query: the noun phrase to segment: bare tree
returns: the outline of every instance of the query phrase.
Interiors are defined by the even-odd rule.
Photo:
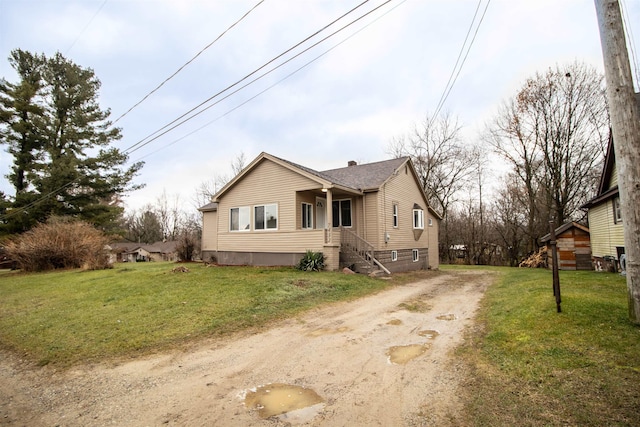
[[[469,161],[469,149],[463,145],[460,134],[462,128],[457,119],[446,113],[437,117],[427,116],[421,124],[416,126],[410,135],[397,138],[392,141],[387,150],[392,155],[397,157],[410,155],[416,168],[421,184],[425,191],[431,207],[440,213],[444,220],[443,226],[440,231],[441,253],[448,259],[448,248],[451,243],[449,237],[448,215],[449,209],[457,200],[460,191],[465,188],[473,170],[473,166]]]
[[[525,229],[527,222],[528,211],[526,190],[523,188],[521,183],[515,175],[511,174],[504,178],[502,186],[494,198],[490,216],[491,216],[493,227],[498,237],[498,242],[505,250],[508,257],[509,266],[516,266],[520,260],[529,250],[526,244],[527,236]]]
[[[579,207],[590,197],[590,191],[596,184],[597,172],[604,153],[608,136],[609,121],[603,87],[603,77],[594,69],[578,62],[561,68],[557,66],[543,74],[538,73],[527,81],[515,97],[504,103],[488,130],[488,140],[498,153],[510,163],[513,172],[525,189],[528,203],[527,230],[530,251],[535,249],[540,221],[545,223],[550,213],[560,224],[575,216]]]
[[[163,193],[157,197],[155,205],[153,205],[153,209],[160,223],[162,230],[162,235],[163,239],[172,241],[177,239],[182,223],[183,212],[181,211],[180,204],[181,206],[179,194],[168,196],[165,189]]]

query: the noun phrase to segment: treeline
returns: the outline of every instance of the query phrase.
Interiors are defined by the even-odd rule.
[[[524,257],[538,249],[538,239],[549,232],[549,220],[558,226],[570,220],[584,221],[586,215],[579,207],[594,195],[601,170],[610,130],[603,76],[591,67],[577,62],[564,66],[558,66],[529,78],[514,96],[502,104],[475,143],[463,142],[461,135],[462,126],[448,114],[428,118],[409,134],[395,139],[389,146],[389,152],[395,155],[408,155],[412,157],[431,205],[443,218],[440,229],[440,254],[443,262],[463,262],[471,264],[500,264],[515,265]],[[505,172],[496,171],[495,158]]]

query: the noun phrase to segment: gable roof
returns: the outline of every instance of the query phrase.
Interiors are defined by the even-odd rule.
[[[585,204],[579,207],[582,209],[589,209],[605,201],[617,196],[619,193],[619,189],[617,185],[611,188],[609,188],[615,163],[614,141],[612,135],[610,134],[607,150],[605,157],[603,170],[599,182],[597,195],[585,203]]]
[[[396,172],[396,170],[406,163],[409,159],[407,156],[393,159],[360,165],[354,165],[341,168],[323,171],[322,174],[337,182],[340,182],[349,187],[363,191],[378,189]]]
[[[555,229],[555,233],[556,237],[568,230],[572,228],[576,228],[581,230],[589,234],[589,228],[585,226],[575,222],[568,222]],[[540,238],[540,242],[545,242],[550,240],[550,232],[544,236]]]
[[[341,168],[319,171],[295,163],[264,152],[263,152],[221,189],[213,198],[212,202],[200,208],[202,212],[217,210],[217,204],[220,198],[245,176],[253,170],[262,162],[271,161],[308,178],[316,182],[324,189],[337,189],[360,196],[365,192],[378,190],[381,186],[394,176],[400,168],[406,164],[410,166],[411,171],[422,194],[429,211],[438,219],[443,219],[440,215],[430,207],[424,190],[419,184],[419,180],[416,172],[409,157],[402,157],[360,165],[356,164]]]
[[[212,204],[217,202],[219,198],[259,164],[265,160],[269,160],[317,182],[323,188],[335,188],[361,195],[363,191],[377,189],[402,165],[410,159],[406,157],[330,170],[320,172],[273,155],[263,152],[255,159],[217,193],[214,197],[213,202],[200,208],[202,210],[213,208]]]

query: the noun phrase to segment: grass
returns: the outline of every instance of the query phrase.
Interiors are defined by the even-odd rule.
[[[392,286],[391,282],[362,276],[328,272],[308,273],[289,268],[262,268],[240,267],[207,268],[200,264],[189,264],[190,273],[171,273],[174,263],[138,263],[134,264],[118,264],[113,270],[93,271],[74,270],[34,274],[0,274],[0,346],[40,365],[52,364],[63,366],[152,352],[159,349],[184,344],[202,337],[224,335],[247,329],[264,327],[274,321],[292,316],[323,303],[356,298]]]
[[[462,391],[466,402],[464,416],[467,425],[488,426],[558,426],[563,425],[598,426],[637,426],[640,419],[640,328],[630,323],[628,319],[626,283],[623,277],[610,273],[560,271],[562,313],[557,313],[552,288],[551,272],[546,270],[500,268],[500,279],[486,292],[475,327],[469,331],[466,344],[456,352],[465,362],[470,373]]]

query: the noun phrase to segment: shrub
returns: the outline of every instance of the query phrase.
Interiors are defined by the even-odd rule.
[[[322,252],[315,252],[308,250],[302,258],[297,266],[298,269],[304,271],[320,271],[324,269],[324,256]]]
[[[41,271],[64,268],[83,268],[92,270],[110,268],[109,257],[105,249],[108,240],[104,234],[87,223],[64,217],[53,217],[47,223],[41,224],[8,242],[6,249],[10,257],[15,260],[20,268],[25,271]]]

